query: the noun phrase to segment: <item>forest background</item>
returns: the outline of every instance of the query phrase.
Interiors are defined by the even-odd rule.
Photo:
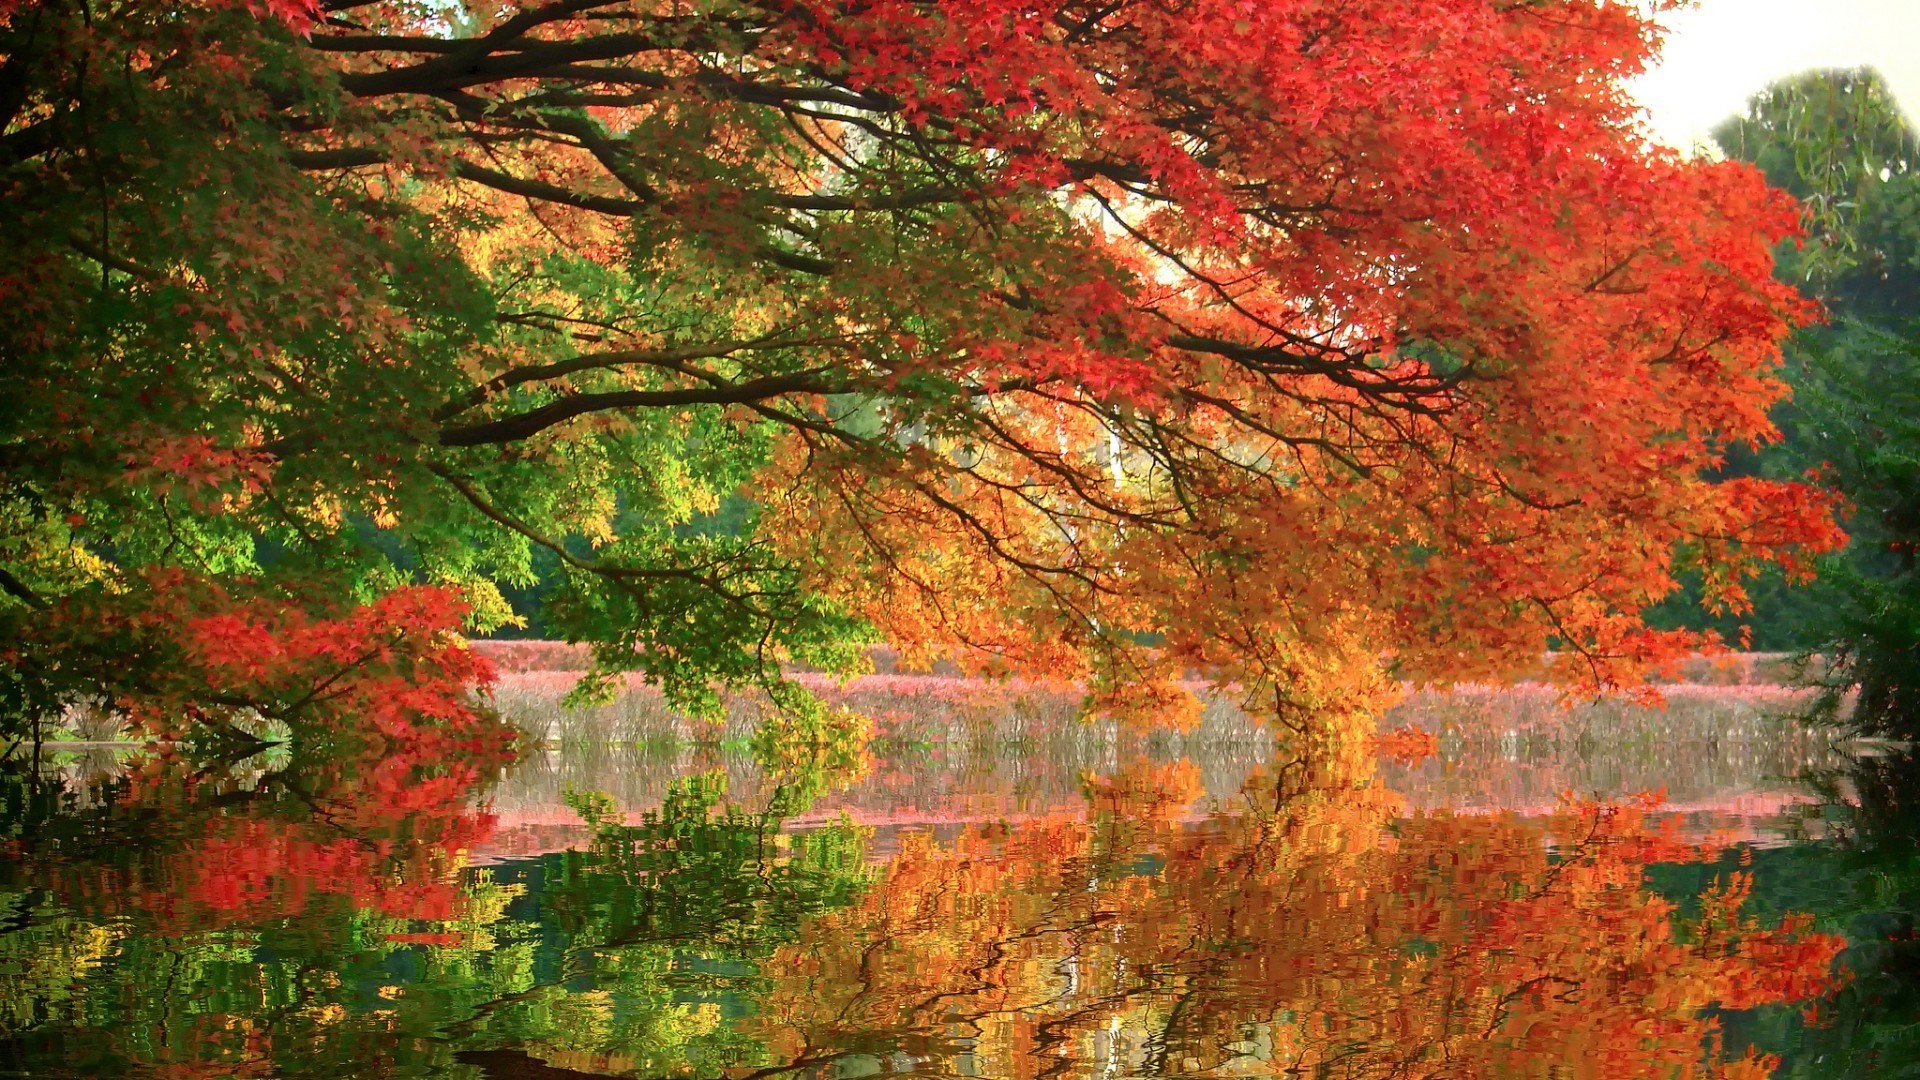
[[[1920,315],[1920,184],[1916,134],[1881,78],[1870,69],[1811,72],[1775,83],[1753,97],[1745,116],[1730,118],[1712,133],[1719,152],[1762,168],[1770,184],[1794,194],[1806,209],[1809,235],[1778,248],[1776,274],[1820,301],[1827,318],[1795,334],[1786,347],[1787,374],[1794,396],[1774,412],[1782,439],[1758,452],[1735,453],[1725,467],[1732,473],[1787,475],[1813,470],[1847,497],[1848,546],[1820,560],[1818,577],[1798,587],[1769,572],[1754,585],[1751,611],[1713,613],[1701,605],[1693,583],[1649,613],[1655,624],[1709,629],[1728,642],[1757,650],[1830,655],[1837,663],[1837,683],[1859,678],[1864,686],[1859,722],[1878,729],[1911,731],[1913,663],[1920,627],[1914,544],[1920,537],[1920,398],[1916,392],[1915,316]]]

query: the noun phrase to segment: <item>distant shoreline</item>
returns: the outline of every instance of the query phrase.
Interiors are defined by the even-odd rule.
[[[1676,677],[1650,679],[1656,685],[1744,686],[1798,686],[1794,653],[1730,652],[1711,655],[1697,654],[1681,663]],[[472,640],[473,651],[491,660],[502,674],[584,671],[590,666],[588,646],[547,639],[487,639]],[[903,670],[898,664],[898,651],[883,645],[868,649],[874,675],[920,676],[964,679],[964,673],[951,662],[938,662],[928,671]],[[1541,681],[1552,653],[1543,657],[1540,670],[1516,682]]]

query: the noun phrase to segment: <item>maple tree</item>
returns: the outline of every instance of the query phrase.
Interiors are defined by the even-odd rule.
[[[0,6],[0,192],[4,197],[0,549],[10,704],[56,697],[83,667],[112,695],[158,676],[111,648],[149,581],[256,597],[323,619],[419,582],[463,589],[474,631],[514,618],[502,591],[530,583],[536,555],[560,568],[548,625],[597,647],[594,686],[636,668],[682,708],[713,711],[721,689],[758,686],[814,730],[831,718],[779,665],[857,670],[863,644],[885,637],[915,659],[955,646],[969,665],[1085,682],[1099,708],[1178,716],[1186,670],[1238,683],[1261,708],[1312,721],[1319,703],[1383,686],[1382,670],[1417,679],[1499,672],[1557,642],[1583,686],[1626,687],[1700,637],[1648,631],[1638,613],[1696,567],[1712,604],[1740,607],[1747,576],[1835,542],[1826,496],[1800,482],[1711,477],[1727,446],[1770,440],[1778,342],[1809,310],[1769,273],[1771,244],[1795,229],[1795,206],[1744,165],[1683,160],[1643,143],[1621,84],[1655,47],[1646,15],[1612,0],[1108,3],[1020,0],[474,4],[11,1]],[[248,700],[275,709],[308,692],[266,680]]]
[[[350,910],[371,910],[398,921],[453,919],[463,903],[456,881],[467,850],[493,833],[493,816],[474,804],[487,779],[511,759],[502,745],[450,755],[446,746],[388,744],[369,754],[300,755],[277,766],[263,761],[192,762],[173,752],[148,753],[127,761],[125,771],[77,807],[67,806],[4,843],[18,883],[52,890],[72,912],[99,921],[134,914],[159,933],[182,934],[302,916],[312,907],[336,902]]]

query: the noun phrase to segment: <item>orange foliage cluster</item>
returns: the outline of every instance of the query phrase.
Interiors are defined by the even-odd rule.
[[[1108,280],[1088,283],[1061,269],[1062,297],[1041,340],[963,340],[964,375],[1053,386],[994,413],[977,462],[943,471],[934,452],[884,472],[811,439],[777,469],[796,551],[854,550],[865,573],[824,582],[906,647],[959,638],[984,666],[1049,671],[1154,700],[1184,666],[1276,688],[1303,706],[1375,690],[1366,673],[1383,651],[1416,677],[1450,678],[1529,665],[1549,635],[1570,643],[1559,675],[1589,687],[1628,687],[1702,642],[1696,634],[1654,632],[1636,614],[1673,587],[1677,546],[1715,568],[1713,601],[1738,608],[1756,556],[1805,570],[1800,553],[1836,543],[1827,497],[1803,485],[1703,478],[1729,443],[1770,440],[1777,341],[1809,309],[1769,275],[1768,244],[1795,229],[1795,207],[1742,168],[1711,168],[1623,145],[1629,105],[1612,80],[1646,61],[1648,29],[1622,4],[1556,3],[1552,13],[1489,3],[1186,5],[1177,15],[1126,4],[1127,34],[1063,36],[1019,0],[932,7],[893,0],[807,11],[797,41],[842,63],[849,76],[1010,155],[1021,178],[1047,177],[1112,224],[1085,244]],[[1156,648],[1128,647],[1105,627],[1152,629]],[[1006,115],[950,111],[980,100],[1006,103]],[[1074,124],[1030,124],[1030,110],[1073,116]],[[1156,106],[1175,99],[1188,111],[1172,122]],[[1250,189],[1286,204],[1250,208]],[[1098,153],[1073,140],[1098,131]],[[1339,367],[1366,353],[1366,371]]]
[[[8,588],[24,612],[79,587],[54,573],[70,544],[195,567],[217,546],[181,535],[272,536],[335,574],[333,598],[425,571],[369,550],[358,522],[443,558],[432,574],[470,588],[479,623],[511,619],[499,586],[524,583],[535,550],[566,564],[566,597],[545,612],[610,669],[640,669],[686,701],[710,706],[715,686],[790,690],[779,664],[798,658],[849,671],[873,635],[920,661],[957,650],[967,669],[1084,685],[1099,711],[1184,726],[1196,716],[1186,674],[1237,685],[1285,724],[1353,728],[1394,691],[1385,671],[1419,682],[1511,675],[1563,642],[1555,677],[1585,689],[1630,691],[1706,639],[1648,628],[1639,614],[1697,572],[1712,606],[1742,610],[1745,582],[1771,564],[1797,575],[1840,540],[1829,494],[1798,481],[1725,476],[1728,450],[1773,440],[1780,341],[1814,312],[1771,273],[1773,247],[1798,229],[1798,205],[1745,165],[1683,158],[1645,145],[1624,82],[1655,55],[1651,12],[1613,0],[1187,0],[809,0],[467,4],[458,23],[434,4],[136,0],[96,14],[48,5],[12,101],[22,243],[0,254],[0,291],[21,307],[7,483],[26,505],[120,508],[0,537],[44,564]],[[457,728],[428,692],[399,711]],[[142,563],[93,567],[110,594]],[[737,497],[755,512],[718,525]]]

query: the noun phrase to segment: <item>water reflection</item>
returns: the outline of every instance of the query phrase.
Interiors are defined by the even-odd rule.
[[[1838,942],[1794,920],[1774,929],[1738,914],[1748,882],[1737,874],[1713,886],[1685,915],[1641,885],[1648,864],[1714,859],[1716,849],[1684,842],[1634,806],[1571,805],[1547,821],[1448,815],[1396,818],[1398,800],[1378,786],[1304,784],[1273,807],[1187,823],[1168,820],[1179,767],[1119,781],[1120,796],[1091,813],[910,843],[856,907],[821,918],[778,959],[786,973],[749,1026],[786,1056],[830,1048],[867,1057],[872,1069],[927,1075],[1734,1076],[1766,1074],[1755,1058],[1722,1061],[1708,1006],[1738,1009],[1820,995]]]
[[[1808,1017],[1796,1011],[1746,1017],[1729,1034],[1756,1044],[1794,1047],[1779,1075],[1792,1080],[1862,1080],[1920,1076],[1920,941],[1915,935],[1920,892],[1920,758],[1901,752],[1861,759],[1848,775],[1852,803],[1832,843],[1758,852],[1754,878],[1765,890],[1756,897],[1756,908],[1774,911],[1790,908],[1819,912],[1822,928],[1844,934],[1850,945],[1840,958],[1849,982]]]
[[[1254,753],[1247,738],[1176,744],[1071,738],[1019,747],[899,742],[851,786],[769,775],[716,746],[538,754],[498,782],[502,761],[252,759],[218,766],[110,754],[8,779],[8,844],[0,873],[0,1068],[35,1076],[1131,1076],[1767,1076],[1771,1053],[1841,1039],[1869,1020],[1807,1027],[1800,1006],[1881,978],[1866,966],[1852,986],[1831,962],[1845,942],[1792,910],[1832,911],[1825,896],[1784,892],[1773,863],[1855,858],[1911,821],[1864,813],[1841,839],[1752,853],[1641,800],[1561,801],[1529,816],[1448,809],[1476,742],[1458,729],[1443,759],[1379,772],[1369,755],[1309,761]],[[1743,779],[1748,791],[1791,778]]]
[[[470,794],[506,760],[429,761],[395,750],[377,757],[292,763],[282,754],[205,764],[158,753],[117,759],[82,785],[58,785],[59,776],[9,773],[7,858],[0,871],[0,1015],[0,1064],[36,1076],[267,1076],[320,1068],[323,1075],[359,1075],[356,1063],[390,1060],[394,1043],[411,1037],[379,1021],[365,998],[370,982],[401,949],[451,940],[489,897],[489,885],[464,873],[464,852],[491,832],[492,818],[472,808]]]

